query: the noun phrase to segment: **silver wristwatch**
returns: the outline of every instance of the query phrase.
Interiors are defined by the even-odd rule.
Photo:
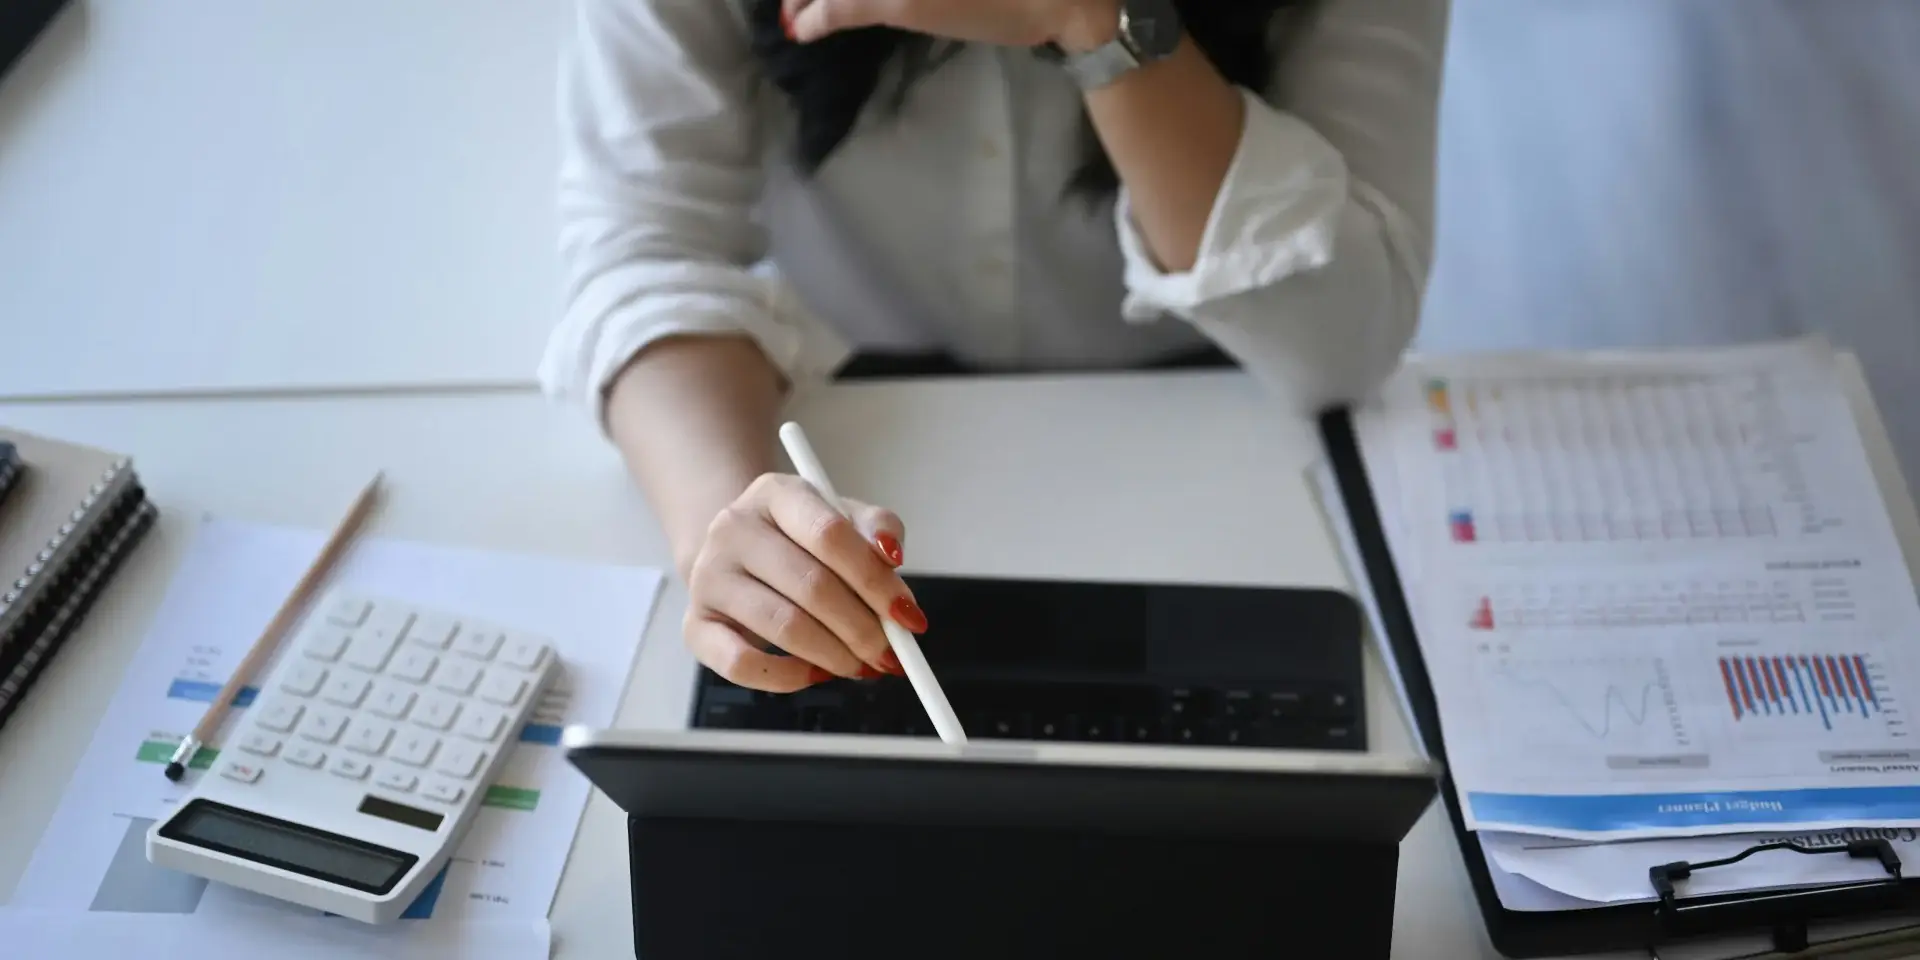
[[[1174,0],[1121,0],[1118,32],[1116,38],[1095,50],[1063,56],[1062,64],[1083,90],[1090,90],[1109,85],[1131,71],[1174,54],[1178,47],[1182,28]]]

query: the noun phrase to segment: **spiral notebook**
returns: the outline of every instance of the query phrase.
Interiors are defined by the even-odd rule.
[[[48,663],[84,619],[93,602],[154,521],[155,512],[128,458],[96,448],[0,428],[0,537],[0,727],[4,725]]]

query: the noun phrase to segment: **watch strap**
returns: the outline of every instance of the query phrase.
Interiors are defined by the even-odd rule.
[[[1064,66],[1080,87],[1089,90],[1107,86],[1141,65],[1141,59],[1127,39],[1121,36],[1091,51],[1065,57]]]

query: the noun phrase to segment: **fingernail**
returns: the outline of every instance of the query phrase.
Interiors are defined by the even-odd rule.
[[[868,680],[877,679],[887,675],[885,672],[870,665],[862,664],[858,672],[857,677],[863,680]]]
[[[898,538],[888,532],[883,531],[875,534],[873,540],[882,555],[893,567],[900,567],[904,561],[902,546]]]
[[[791,13],[783,2],[780,16],[780,20],[783,31],[787,38],[791,40],[795,39]]]
[[[902,596],[893,601],[889,609],[890,617],[898,624],[915,634],[924,633],[928,628],[927,618],[910,596]]]
[[[894,676],[905,676],[904,668],[897,656],[891,649],[881,655],[882,668],[885,672]]]
[[[818,666],[811,666],[808,676],[809,685],[816,685],[838,679],[837,675]]]

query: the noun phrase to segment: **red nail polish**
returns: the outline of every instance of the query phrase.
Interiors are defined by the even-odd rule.
[[[877,669],[870,665],[862,664],[857,675],[859,679],[866,680],[879,679],[887,674],[881,670]]]
[[[838,679],[837,675],[818,666],[811,666],[809,671],[808,678],[809,685],[817,685]]]
[[[889,674],[896,676],[906,676],[904,668],[897,656],[891,649],[884,652],[881,658],[883,669]]]
[[[904,563],[903,549],[899,540],[893,534],[883,531],[874,535],[874,542],[882,555],[892,566],[898,567]]]
[[[795,38],[791,14],[783,2],[780,16],[780,20],[783,31],[786,37],[791,40]]]
[[[914,634],[924,633],[928,628],[927,618],[910,596],[902,596],[893,601],[889,609],[891,619]]]

